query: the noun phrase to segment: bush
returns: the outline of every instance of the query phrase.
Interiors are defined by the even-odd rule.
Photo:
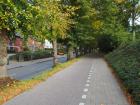
[[[34,52],[30,51],[24,51],[26,52],[17,53],[16,56],[17,60],[22,59],[25,61],[38,59],[50,57],[52,57],[52,50],[39,50]]]
[[[134,100],[137,104],[138,105],[140,105],[140,41],[138,42],[136,42],[128,45],[122,46],[116,50],[106,56],[106,58],[108,61],[116,71],[116,72],[120,78],[123,82],[124,85],[128,91],[132,96]]]
[[[117,38],[113,36],[109,35],[100,35],[100,37],[99,35],[97,39],[98,45],[98,46],[101,52],[106,53],[113,51],[118,45],[118,41],[116,40]]]

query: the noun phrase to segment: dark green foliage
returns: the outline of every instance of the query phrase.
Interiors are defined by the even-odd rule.
[[[106,56],[107,59],[112,66],[116,71],[116,72],[122,81],[123,81],[124,85],[130,94],[133,96],[134,100],[137,104],[138,105],[140,105],[140,41],[127,45],[123,46],[114,51]]]
[[[17,61],[18,59],[19,61],[19,58],[23,59],[25,61],[38,59],[50,57],[52,57],[52,50],[39,50],[34,52],[28,51],[23,52],[16,54]]]
[[[109,35],[101,35],[97,37],[98,46],[101,52],[106,53],[113,51],[116,47],[117,49],[118,43],[117,38],[113,36]]]

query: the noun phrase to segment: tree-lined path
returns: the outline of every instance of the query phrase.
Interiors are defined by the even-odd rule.
[[[4,104],[5,105],[129,105],[119,85],[110,70],[105,61],[101,58],[98,58],[86,57],[81,59],[81,60],[62,71],[56,74],[44,82],[38,85],[32,89],[21,94]]]

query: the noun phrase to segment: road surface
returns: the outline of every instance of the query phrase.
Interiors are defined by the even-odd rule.
[[[106,63],[102,58],[93,58],[89,57],[91,58],[83,58],[78,62],[51,77],[47,80],[36,86],[32,89],[21,94],[4,104],[5,105],[129,105],[122,91],[117,82]]]
[[[31,78],[37,75],[46,70],[50,70],[52,68],[53,64],[52,58],[51,60],[48,60],[44,62],[36,63],[24,66],[24,67],[15,68],[8,70],[8,74],[9,76],[18,80],[22,80]],[[66,56],[65,56],[58,58],[59,62],[64,63],[62,62],[66,62],[67,59]]]

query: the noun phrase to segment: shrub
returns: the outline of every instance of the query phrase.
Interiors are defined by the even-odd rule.
[[[132,96],[134,100],[137,104],[138,105],[140,105],[140,41],[133,43],[128,45],[122,46],[116,50],[106,56],[106,58],[108,61],[116,71],[116,72],[120,78],[123,82],[124,85],[128,91]]]
[[[26,51],[18,53],[16,55],[17,60],[22,59],[25,61],[38,59],[50,57],[52,57],[52,50],[39,50],[34,52],[30,51]]]

